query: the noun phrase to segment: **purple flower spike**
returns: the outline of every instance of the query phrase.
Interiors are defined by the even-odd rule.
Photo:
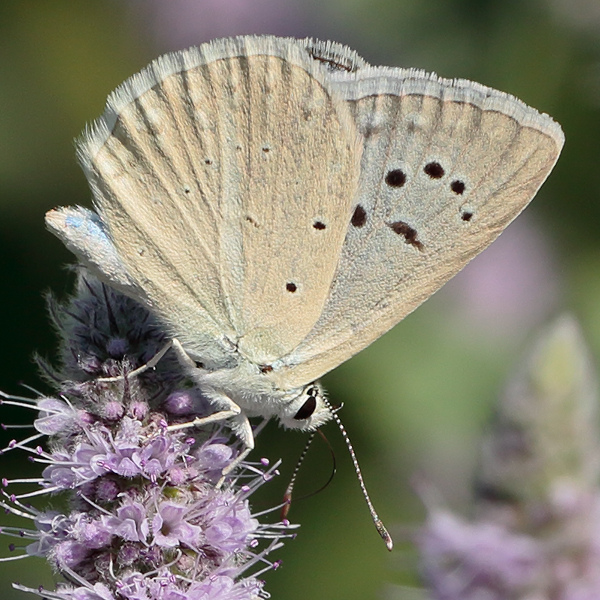
[[[58,398],[31,400],[28,406],[39,413],[35,423],[37,434],[21,443],[15,441],[10,448],[22,448],[45,466],[36,489],[20,496],[9,491],[14,482],[5,478],[2,483],[9,489],[2,506],[16,515],[30,517],[33,529],[2,528],[0,534],[27,539],[26,555],[46,558],[65,581],[53,591],[13,585],[48,600],[253,600],[266,597],[262,583],[252,573],[270,552],[278,548],[294,527],[288,524],[262,525],[251,513],[248,496],[274,474],[278,465],[234,463],[242,448],[238,439],[227,434],[219,423],[208,428],[169,429],[169,425],[180,423],[183,414],[196,415],[207,407],[202,398],[186,384],[178,362],[166,355],[154,370],[112,381],[103,381],[97,377],[127,373],[144,364],[165,345],[164,335],[151,316],[139,306],[94,280],[80,278],[79,293],[67,307],[53,305],[55,319],[62,328],[64,362],[60,375],[65,381]],[[20,501],[23,497],[62,492],[70,498],[66,510],[41,512]],[[52,435],[48,450],[36,444],[42,435]],[[128,353],[119,364],[114,356],[126,348]]]
[[[234,495],[230,493],[215,496],[214,500],[205,508],[211,522],[204,533],[211,544],[226,552],[231,552],[240,550],[248,543],[252,533],[256,531],[259,524],[257,520],[252,518],[247,504],[236,502]]]

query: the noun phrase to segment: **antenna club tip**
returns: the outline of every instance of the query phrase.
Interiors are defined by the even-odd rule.
[[[281,521],[286,520],[290,510],[291,506],[291,495],[286,494],[284,497],[284,501],[283,505],[281,509]]]
[[[377,521],[375,524],[378,532],[385,543],[388,551],[392,552],[394,544],[391,536],[381,521]]]

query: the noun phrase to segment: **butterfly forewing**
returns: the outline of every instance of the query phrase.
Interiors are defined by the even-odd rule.
[[[339,258],[358,183],[360,152],[354,125],[346,106],[332,98],[327,88],[303,68],[285,63],[276,57],[258,57],[249,64],[249,80],[254,84],[248,99],[247,113],[251,117],[247,129],[244,190],[236,207],[229,201],[231,226],[224,229],[233,245],[239,240],[244,277],[242,282],[232,281],[227,288],[240,321],[236,328],[240,333],[239,348],[242,353],[256,363],[270,363],[296,347],[307,335],[322,312]],[[241,227],[238,236],[235,227]]]
[[[129,273],[146,293],[150,306],[171,324],[180,324],[214,338],[233,333],[220,273],[218,235],[222,225],[219,202],[223,194],[223,182],[219,167],[222,157],[219,148],[219,132],[213,116],[218,112],[217,99],[212,94],[212,81],[205,64],[183,72],[163,76],[157,68],[153,74],[157,81],[120,109],[113,127],[101,145],[92,152],[95,137],[84,141],[80,153],[89,152],[89,157],[83,156],[94,194],[95,204],[108,227],[117,250]]]
[[[273,38],[248,38],[216,43],[168,56],[125,84],[116,94],[113,125],[108,115],[79,148],[98,208],[127,271],[143,291],[149,305],[160,315],[185,346],[202,352],[212,339],[228,338],[242,355],[259,364],[270,362],[296,347],[312,328],[323,309],[339,257],[358,182],[361,147],[348,104],[331,96],[323,69],[292,41]]]

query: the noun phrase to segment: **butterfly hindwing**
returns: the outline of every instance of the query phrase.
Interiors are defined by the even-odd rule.
[[[331,292],[321,318],[301,345],[282,361],[285,366],[277,376],[291,386],[316,379],[374,341],[436,291],[478,253],[490,244],[530,201],[555,164],[563,143],[563,133],[555,122],[508,95],[464,80],[448,81],[414,70],[362,67],[355,74],[338,68],[332,75],[336,89],[350,105],[364,142],[360,187]]]

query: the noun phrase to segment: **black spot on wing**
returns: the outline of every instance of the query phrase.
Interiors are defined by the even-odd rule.
[[[437,162],[431,162],[425,165],[424,170],[425,174],[426,174],[433,179],[439,179],[444,176],[445,172],[442,166]]]
[[[356,206],[356,207],[351,220],[351,224],[355,227],[359,228],[365,226],[367,218],[367,214],[364,208],[360,204]]]
[[[358,68],[351,59],[347,58],[342,62],[345,57],[341,56],[324,56],[317,54],[315,49],[309,48],[308,51],[309,55],[314,59],[324,64],[327,69],[332,72],[340,71],[353,72],[357,71]]]
[[[297,291],[297,287],[295,283],[291,282],[288,282],[286,285],[286,290],[291,293],[293,293]]]
[[[455,180],[451,183],[450,187],[453,192],[458,195],[462,195],[463,194],[465,190],[465,183],[459,180]]]
[[[406,174],[400,169],[395,169],[388,172],[385,178],[385,183],[391,187],[401,187],[405,184],[406,180]]]
[[[320,221],[315,221],[313,224],[313,228],[318,230],[322,230],[326,229],[326,225],[322,222]]]
[[[417,231],[406,223],[402,221],[398,221],[386,224],[397,234],[404,237],[406,243],[413,246],[419,250],[422,251],[424,247],[421,241],[418,240],[417,235]]]

